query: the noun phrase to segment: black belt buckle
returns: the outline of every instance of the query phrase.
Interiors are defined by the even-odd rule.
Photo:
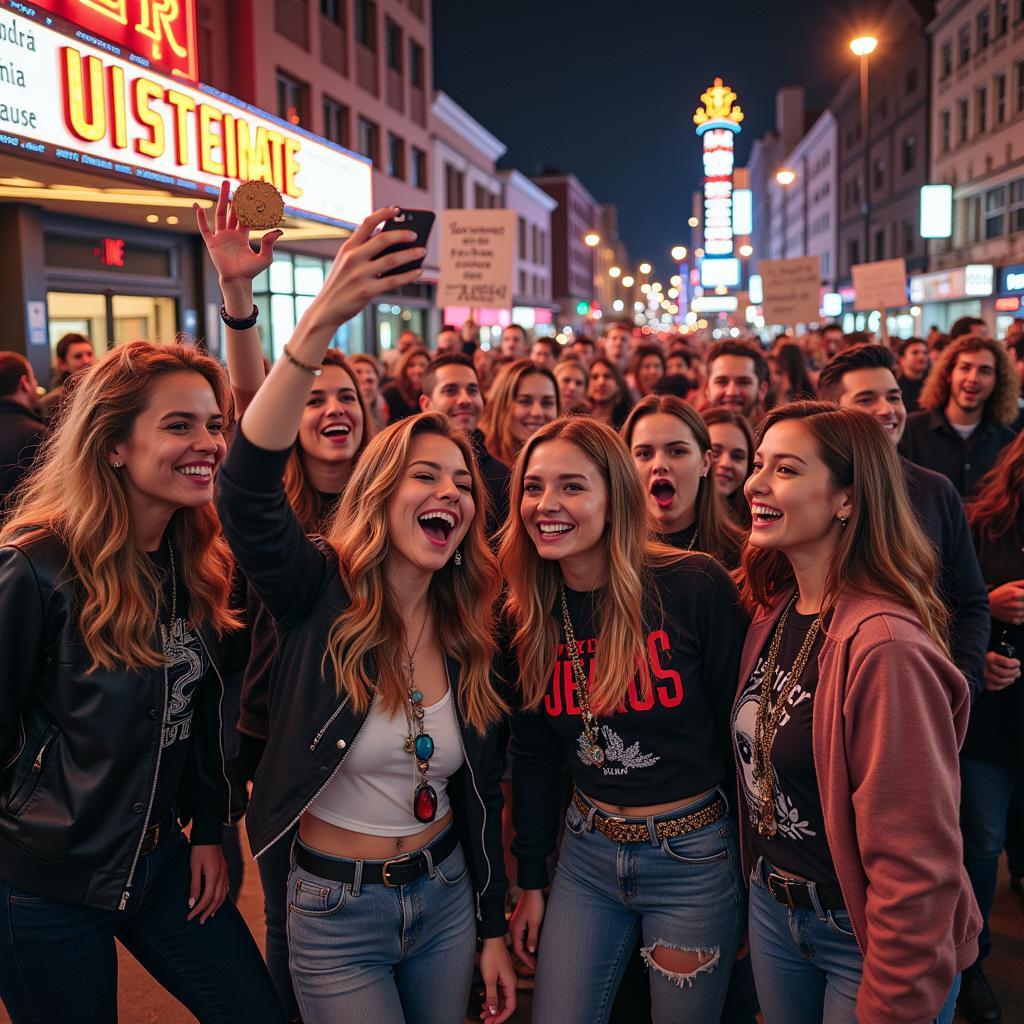
[[[389,888],[396,888],[408,883],[392,881],[389,877],[389,871],[393,865],[403,864],[407,864],[411,862],[413,854],[407,854],[390,859],[383,864],[381,869],[382,881],[385,886]]]

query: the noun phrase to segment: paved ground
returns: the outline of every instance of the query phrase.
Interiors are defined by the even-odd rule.
[[[994,951],[988,969],[988,975],[1002,1002],[1004,1024],[1024,1024],[1024,902],[1009,890],[1005,874],[1000,879],[996,903],[991,922],[994,938]],[[152,981],[130,956],[121,949],[120,962],[121,978],[119,1003],[121,1024],[190,1024],[195,1019]],[[258,877],[253,864],[249,860],[240,903],[240,907],[261,946],[263,941],[262,900]],[[518,1024],[529,1022],[529,993],[520,993],[522,1009],[514,1019]],[[0,1007],[0,1023],[9,1024],[9,1019]],[[360,1024],[390,1024],[390,1022],[360,1022]],[[73,1022],[52,1022],[52,1024],[73,1024]]]

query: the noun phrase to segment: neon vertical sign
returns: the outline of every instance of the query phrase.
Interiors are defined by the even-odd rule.
[[[715,78],[712,86],[701,95],[704,107],[697,108],[693,118],[697,134],[703,140],[704,192],[704,249],[708,258],[733,256],[733,190],[734,140],[744,116],[741,108],[734,103],[737,97],[730,87],[724,85],[721,78]]]

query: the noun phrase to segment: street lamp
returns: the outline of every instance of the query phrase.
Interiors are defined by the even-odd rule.
[[[864,34],[850,41],[850,50],[860,59],[860,84],[861,128],[863,135],[864,156],[863,161],[863,176],[862,212],[864,224],[864,249],[863,258],[864,262],[870,262],[870,162],[869,57],[877,49],[878,41],[876,37]]]
[[[777,183],[786,188],[796,180],[796,174],[792,169],[782,168],[777,171],[775,176]]]
[[[739,255],[744,258],[749,258],[753,253],[753,247],[748,244],[744,244],[739,249]]]
[[[689,227],[694,228],[698,227],[699,221],[696,216],[691,216],[688,220]]]
[[[621,281],[622,285],[626,288],[630,288],[635,284],[634,279],[632,275],[627,275],[622,277]]]
[[[780,168],[776,173],[775,178],[777,182],[783,189],[782,200],[782,250],[781,257],[786,259],[788,225],[788,198],[785,191],[796,181],[797,176],[796,172],[788,168]]]
[[[584,243],[589,247],[593,248],[600,244],[601,239],[598,233],[591,231],[586,234],[583,239]]]
[[[620,267],[614,265],[608,268],[608,275],[612,278],[619,278],[622,272]]]
[[[682,245],[676,245],[671,249],[670,254],[673,260],[678,263],[686,259],[687,253],[687,248]]]
[[[638,269],[641,274],[646,275],[650,274],[652,270],[652,265],[648,262],[644,262],[640,264]]]

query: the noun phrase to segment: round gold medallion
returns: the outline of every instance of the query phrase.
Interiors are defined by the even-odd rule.
[[[284,214],[284,203],[281,195],[273,184],[262,180],[250,180],[243,183],[235,190],[232,201],[236,217],[240,223],[253,230],[268,230],[280,224]]]

